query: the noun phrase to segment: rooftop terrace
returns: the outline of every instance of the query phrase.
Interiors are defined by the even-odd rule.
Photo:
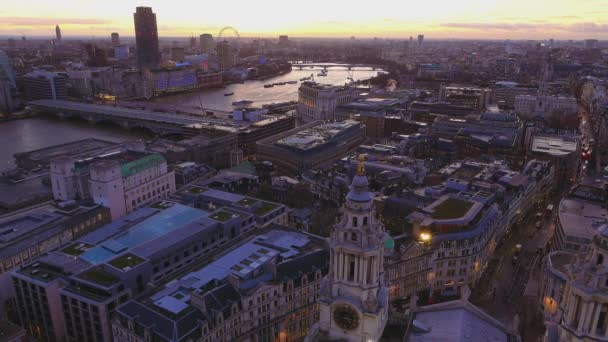
[[[433,211],[431,215],[432,218],[439,220],[453,219],[463,217],[470,209],[473,205],[472,202],[456,198],[448,198],[433,207]]]

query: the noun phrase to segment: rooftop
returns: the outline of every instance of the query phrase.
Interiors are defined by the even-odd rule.
[[[241,278],[250,278],[268,262],[280,254],[284,258],[290,258],[300,254],[311,241],[309,237],[301,233],[284,230],[273,229],[250,239],[241,245],[203,267],[167,284],[165,288],[157,293],[151,298],[156,306],[176,314],[187,308],[189,299],[188,292],[194,290],[206,291],[210,288],[207,284],[222,280],[231,275]]]
[[[143,262],[145,260],[133,254],[129,253],[128,253],[114,259],[109,262],[109,264],[119,269],[124,271],[134,267]]]
[[[470,210],[473,205],[473,202],[468,201],[456,198],[447,198],[436,205],[432,207],[431,217],[438,220],[442,220],[453,219],[462,217]]]
[[[100,267],[96,267],[88,270],[78,275],[78,278],[92,282],[100,285],[105,287],[109,287],[119,282],[120,280]]]
[[[450,341],[459,342],[463,341],[474,342],[491,341],[494,342],[507,342],[512,341],[511,335],[507,328],[501,323],[482,310],[469,303],[462,303],[458,300],[429,306],[421,309],[424,311],[416,312],[412,326],[412,331],[407,337],[407,341],[414,342]]]
[[[545,153],[554,156],[564,156],[572,153],[577,151],[578,146],[578,142],[575,137],[563,136],[538,135],[533,137],[531,148],[533,152],[541,153]]]
[[[101,242],[96,246],[88,250],[78,257],[93,264],[98,264],[106,261],[121,253],[148,242],[152,240],[159,239],[177,229],[182,227],[187,223],[203,217],[207,216],[206,212],[201,210],[178,204],[174,204],[171,207],[161,211],[157,211],[155,215],[149,216],[142,221],[130,227],[125,231],[118,231],[113,235]],[[100,230],[109,229],[107,230],[114,231],[112,224],[100,228]]]
[[[350,120],[346,120],[341,122],[334,122],[322,124],[304,129],[296,132],[276,142],[276,145],[287,147],[303,151],[307,151],[326,144],[340,136],[344,132],[352,128],[360,126],[360,123]]]

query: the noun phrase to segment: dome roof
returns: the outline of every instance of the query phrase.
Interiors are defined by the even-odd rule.
[[[395,242],[393,238],[390,235],[386,234],[386,237],[384,243],[384,248],[386,249],[393,250],[395,247]]]

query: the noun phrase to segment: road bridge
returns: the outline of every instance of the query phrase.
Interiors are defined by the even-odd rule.
[[[353,68],[371,68],[372,70],[381,69],[383,68],[377,65],[361,63],[347,63],[343,64],[339,63],[292,63],[292,67],[296,67],[300,69],[300,70],[304,68],[311,67],[317,67],[322,68],[326,70],[333,67],[340,67],[347,68],[349,71]]]

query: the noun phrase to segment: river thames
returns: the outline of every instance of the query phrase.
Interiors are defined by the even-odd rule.
[[[193,92],[153,99],[153,102],[200,108],[202,103],[204,109],[230,111],[232,107],[232,102],[244,100],[254,101],[252,106],[259,106],[276,102],[297,101],[300,82],[296,84],[287,84],[264,89],[264,84],[292,81],[297,81],[312,74],[316,82],[337,85],[342,85],[351,81],[347,78],[351,77],[355,80],[366,80],[377,75],[379,71],[368,68],[356,68],[349,72],[347,68],[339,67],[333,67],[328,69],[326,77],[316,76],[321,72],[321,68],[305,68],[301,70],[294,68],[290,73],[262,80],[250,81],[240,84],[232,84],[223,89],[209,89],[198,92]],[[231,96],[223,96],[228,93],[235,93]]]
[[[157,98],[151,101],[166,104],[200,108],[201,104],[204,108],[230,111],[232,107],[231,103],[235,101],[246,100],[254,101],[253,106],[258,106],[275,102],[297,101],[299,83],[264,88],[263,84],[292,81],[297,81],[312,74],[317,82],[338,85],[348,83],[351,76],[354,80],[365,80],[377,75],[378,71],[365,68],[349,71],[345,68],[329,68],[326,77],[319,77],[320,68],[300,70],[296,67],[290,73],[260,81],[247,81],[241,84],[232,84],[223,89],[208,89],[195,92]],[[149,137],[140,131],[131,131],[109,125],[91,125],[85,122],[68,120],[64,121],[50,117],[37,117],[4,122],[0,123],[0,172],[5,171],[14,167],[13,154],[78,140],[89,138],[96,138],[116,142]],[[232,97],[223,94],[232,92]]]

